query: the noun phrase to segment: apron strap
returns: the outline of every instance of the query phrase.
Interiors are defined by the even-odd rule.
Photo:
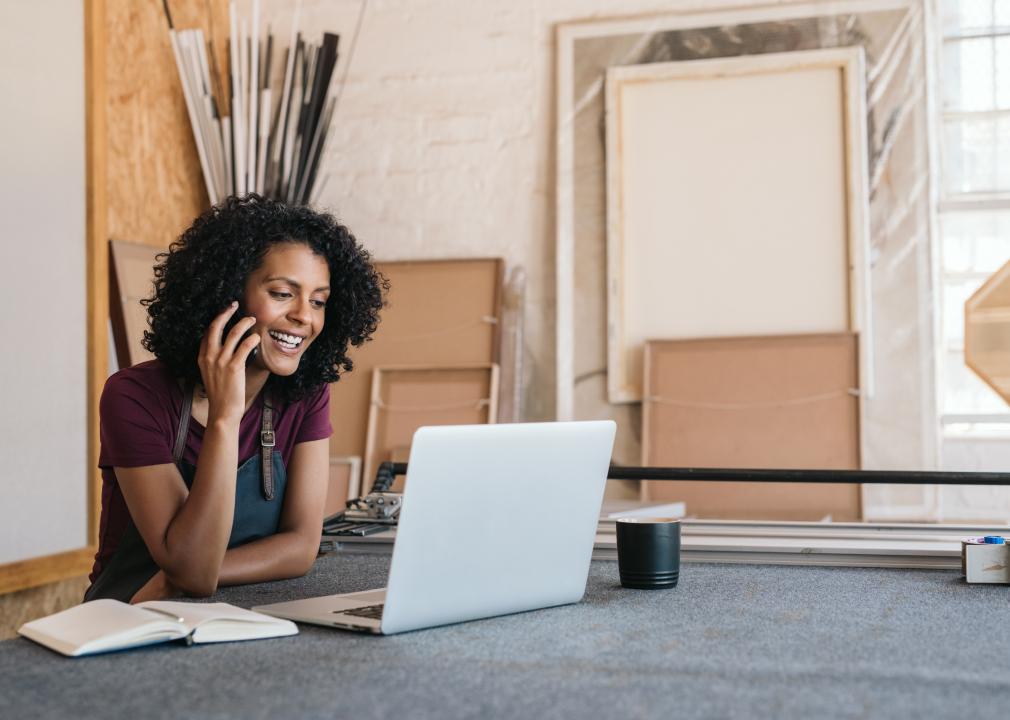
[[[187,382],[184,386],[183,393],[184,395],[178,428],[176,436],[173,454],[173,462],[178,465],[181,460],[185,446],[185,441],[188,433],[188,429],[190,422],[192,407],[192,399],[194,387],[191,382]]]
[[[274,499],[274,484],[272,460],[272,454],[275,443],[275,435],[272,420],[272,407],[268,399],[264,398],[260,438],[261,442],[261,450],[262,490],[264,498],[269,501]]]
[[[265,399],[262,416],[260,437],[261,451],[262,493],[266,500],[273,500],[275,495],[272,456],[276,441],[273,425],[272,413],[273,409],[269,401]],[[191,383],[187,383],[184,389],[184,395],[173,455],[173,462],[177,464],[181,461],[190,422],[192,407],[192,398],[194,387]]]

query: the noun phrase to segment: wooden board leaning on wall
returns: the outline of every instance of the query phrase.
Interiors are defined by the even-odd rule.
[[[331,386],[331,421],[334,431],[330,445],[330,456],[365,456],[365,450],[373,367],[381,365],[455,365],[479,363],[499,363],[501,305],[505,264],[500,258],[474,259],[377,262],[377,266],[390,282],[388,305],[382,312],[380,325],[373,339],[362,347],[351,350],[354,369]],[[361,492],[367,492],[375,478],[366,476],[361,477]]]
[[[860,445],[857,337],[852,333],[646,342],[642,465],[664,467],[860,469]],[[642,498],[651,501],[685,501],[687,516],[716,519],[736,519],[818,521],[829,515],[836,521],[861,520],[860,486],[848,484],[803,485],[787,483],[681,482],[644,481]]]

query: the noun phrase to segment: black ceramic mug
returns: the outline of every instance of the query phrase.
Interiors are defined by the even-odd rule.
[[[667,518],[617,518],[616,530],[619,573],[621,583],[624,587],[642,589],[668,588],[676,586],[679,578],[681,535],[679,520]]]

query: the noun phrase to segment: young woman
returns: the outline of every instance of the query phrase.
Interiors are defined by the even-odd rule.
[[[220,586],[294,577],[307,573],[317,554],[328,473],[329,384],[352,369],[347,347],[362,345],[376,329],[387,284],[350,232],[330,216],[250,195],[230,199],[204,213],[158,260],[153,297],[147,300],[150,325],[142,343],[157,359],[119,371],[107,380],[100,404],[103,488],[99,546],[85,599],[112,598],[134,602],[180,595],[209,596]]]

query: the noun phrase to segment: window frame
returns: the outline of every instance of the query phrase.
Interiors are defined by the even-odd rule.
[[[936,185],[933,227],[933,250],[936,260],[934,277],[936,290],[935,319],[936,338],[934,342],[937,403],[941,441],[949,438],[968,439],[991,438],[995,436],[1010,437],[1010,406],[1003,412],[966,411],[948,412],[944,407],[947,395],[946,374],[950,352],[964,352],[964,343],[951,344],[945,323],[945,293],[949,281],[975,279],[981,283],[988,274],[975,271],[947,271],[944,266],[945,238],[942,229],[942,218],[961,213],[1010,211],[1010,189],[949,193],[946,183],[950,152],[945,131],[948,120],[1010,118],[1010,108],[982,110],[947,110],[943,109],[945,66],[945,50],[950,44],[976,39],[991,39],[1010,36],[1010,26],[993,25],[986,28],[972,28],[949,34],[945,34],[942,19],[945,0],[926,0],[928,10],[926,19],[928,36],[934,40],[929,43],[933,73],[927,76],[927,91],[936,98],[930,119],[935,140],[933,147],[941,159],[934,167]],[[953,426],[963,426],[956,431]]]

